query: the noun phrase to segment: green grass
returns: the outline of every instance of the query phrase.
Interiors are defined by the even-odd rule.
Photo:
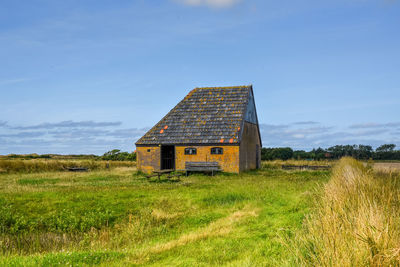
[[[106,262],[119,260],[125,257],[124,253],[112,252],[68,252],[66,253],[50,253],[42,255],[37,255],[29,257],[8,257],[3,260],[2,264],[8,266],[58,266],[78,266],[97,265]]]
[[[20,179],[16,182],[20,185],[33,185],[50,184],[54,184],[58,182],[60,180],[58,179]]]
[[[300,228],[305,216],[310,210],[315,188],[329,179],[330,173],[325,171],[312,171],[290,172],[277,169],[266,169],[235,175],[221,174],[212,177],[200,174],[182,178],[179,182],[148,180],[131,168],[117,169],[79,173],[53,172],[14,174],[0,174],[0,265],[15,266],[42,266],[135,265],[166,266],[170,265],[191,266],[228,265],[232,266],[277,265],[288,263],[289,252],[282,242],[281,234],[293,232]]]

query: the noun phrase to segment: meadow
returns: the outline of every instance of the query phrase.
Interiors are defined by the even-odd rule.
[[[58,172],[13,172],[0,174],[0,265],[32,266],[63,265],[159,265],[201,265],[205,266],[226,264],[235,266],[252,265],[276,265],[287,258],[287,249],[283,246],[279,235],[281,231],[294,231],[300,227],[306,213],[310,210],[312,198],[311,193],[317,185],[328,180],[330,172],[288,172],[273,168],[264,168],[258,171],[244,173],[239,175],[223,174],[212,176],[198,174],[171,181],[157,179],[149,181],[133,167],[117,167],[106,170],[100,169],[84,173]]]
[[[264,163],[262,169],[237,175],[224,173],[213,176],[196,174],[169,181],[165,179],[159,181],[155,178],[149,181],[132,166],[126,167],[99,168],[83,173],[56,171],[11,172],[0,174],[0,266],[88,266],[92,265],[109,266],[222,266],[333,266],[337,257],[342,258],[341,264],[347,266],[357,263],[368,266],[378,263],[395,265],[398,261],[399,227],[399,193],[398,172],[376,172],[370,167],[348,159],[335,163],[332,171],[284,171],[279,168],[280,161]],[[352,189],[350,185],[343,188],[343,179],[347,181],[349,174],[359,187]],[[359,219],[354,217],[361,209],[362,213]],[[336,211],[341,212],[339,216],[334,216]]]

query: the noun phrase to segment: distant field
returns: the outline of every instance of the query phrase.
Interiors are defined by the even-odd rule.
[[[375,162],[377,163],[373,163],[374,170],[375,169],[381,171],[393,171],[400,170],[400,162]]]
[[[265,168],[270,168],[281,169],[283,164],[284,165],[290,165],[299,166],[303,165],[314,166],[333,166],[336,162],[337,164],[337,160],[322,160],[318,161],[308,160],[274,160],[272,161],[263,161],[261,165]]]
[[[257,171],[236,175],[222,174],[212,177],[204,175],[192,175],[177,181],[149,181],[141,175],[137,175],[134,167],[119,167],[108,170],[97,170],[86,173],[52,172],[0,174],[0,265],[34,266],[63,265],[81,266],[95,264],[116,266],[129,264],[164,266],[168,265],[203,266],[229,265],[233,266],[278,265],[294,261],[283,242],[282,235],[293,233],[300,228],[305,215],[309,212],[316,186],[329,180],[329,171],[285,171],[267,168]]]
[[[82,167],[87,168],[90,170],[100,170],[104,169],[120,167],[132,167],[136,166],[136,162],[130,161],[110,161],[98,160],[86,159],[82,160],[76,159],[71,160],[45,159],[0,159],[0,173],[36,173],[54,171],[65,171],[71,167]]]

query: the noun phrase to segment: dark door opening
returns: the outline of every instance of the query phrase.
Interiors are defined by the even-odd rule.
[[[175,169],[175,150],[174,146],[167,145],[163,145],[162,147],[161,145],[161,170],[171,169]]]

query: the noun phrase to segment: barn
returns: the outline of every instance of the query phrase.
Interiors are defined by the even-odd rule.
[[[262,145],[253,91],[253,86],[212,87],[195,88],[191,91],[164,117],[142,137],[136,142],[137,162],[137,169],[146,173],[163,170],[185,170],[186,163],[200,162],[217,164],[222,171],[236,173],[247,170],[260,168],[261,160],[261,149]]]

